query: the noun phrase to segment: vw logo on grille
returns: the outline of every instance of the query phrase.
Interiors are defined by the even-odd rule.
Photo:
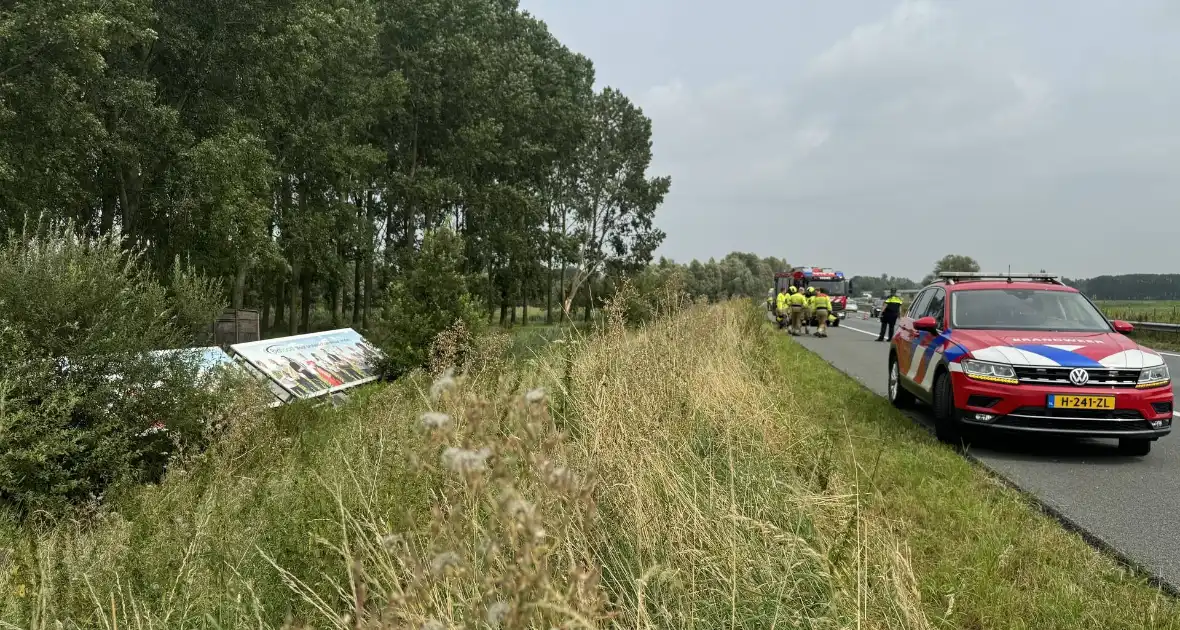
[[[1084,386],[1089,380],[1089,374],[1087,370],[1082,368],[1077,368],[1070,371],[1069,378],[1072,383],[1077,386]]]

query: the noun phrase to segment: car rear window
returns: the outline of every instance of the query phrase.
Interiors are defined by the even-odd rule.
[[[1112,330],[1105,317],[1082,295],[1074,292],[1030,289],[980,289],[976,290],[960,290],[952,293],[951,323],[953,328],[972,329],[998,329],[1091,332],[1108,332]]]

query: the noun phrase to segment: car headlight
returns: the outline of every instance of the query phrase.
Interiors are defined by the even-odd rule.
[[[969,359],[961,362],[965,373],[969,377],[978,380],[1009,384],[1019,384],[1015,371],[1011,365],[1001,364]]]
[[[1170,383],[1170,374],[1167,364],[1151,367],[1141,370],[1137,385],[1138,388],[1146,388],[1162,386]]]

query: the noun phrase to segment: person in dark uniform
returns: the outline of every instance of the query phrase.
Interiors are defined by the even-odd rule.
[[[900,313],[902,304],[902,300],[896,293],[896,289],[890,289],[890,295],[885,301],[883,305],[883,309],[880,315],[881,328],[877,341],[885,341],[893,337],[895,325]],[[888,335],[885,334],[888,327]]]

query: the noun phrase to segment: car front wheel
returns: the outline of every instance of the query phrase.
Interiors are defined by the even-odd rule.
[[[963,439],[963,433],[959,410],[954,405],[954,398],[950,375],[944,371],[936,377],[933,395],[934,419],[936,437],[941,441],[953,446],[959,446]]]
[[[1119,440],[1118,450],[1121,454],[1129,456],[1145,456],[1150,453],[1152,446],[1152,440],[1148,439],[1142,439],[1124,438]]]

